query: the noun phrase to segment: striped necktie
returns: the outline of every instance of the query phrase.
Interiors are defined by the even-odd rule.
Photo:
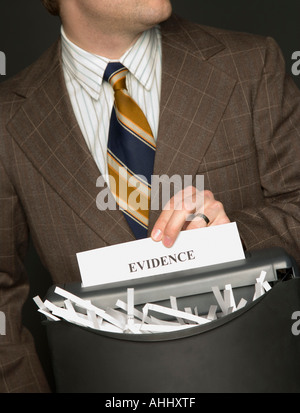
[[[151,177],[153,169],[156,145],[151,129],[143,112],[133,99],[129,96],[126,86],[126,76],[128,71],[121,63],[109,63],[104,74],[104,80],[110,83],[114,91],[114,105],[111,116],[107,150],[108,170],[110,181],[110,188],[120,208],[123,212],[136,238],[139,239],[147,237],[149,216],[151,185]]]

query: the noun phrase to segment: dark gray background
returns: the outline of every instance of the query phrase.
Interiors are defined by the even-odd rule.
[[[245,31],[275,38],[282,50],[287,63],[287,71],[294,79],[300,88],[300,76],[293,76],[291,70],[293,62],[291,58],[293,52],[300,50],[300,0],[294,0],[192,0],[173,0],[174,11],[181,16],[198,23],[239,31]],[[0,51],[5,52],[7,64],[7,76],[0,76],[0,82],[4,81],[15,74],[38,58],[41,53],[59,37],[60,23],[59,18],[49,15],[38,0],[1,0],[0,13]],[[51,281],[36,255],[35,251],[31,244],[26,264],[32,286],[31,287],[30,298],[25,307],[24,315],[26,325],[34,332],[38,349],[42,362],[51,382],[51,374],[49,360],[45,350],[46,342],[44,331],[41,327],[39,316],[32,301],[32,297],[37,294],[43,297]]]

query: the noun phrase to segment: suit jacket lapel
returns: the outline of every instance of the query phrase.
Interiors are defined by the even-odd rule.
[[[174,175],[189,175],[194,179],[202,159],[208,149],[227,105],[235,84],[235,80],[214,66],[209,60],[212,56],[224,50],[225,46],[216,39],[195,25],[194,37],[190,37],[184,29],[184,22],[175,17],[166,22],[162,27],[163,62],[160,118],[154,174],[160,176],[165,174],[170,177]],[[151,210],[149,232],[150,232],[161,210]],[[151,193],[153,203],[157,205],[157,200],[161,195],[159,189],[154,187]]]
[[[68,205],[76,212],[87,225],[109,244],[128,241],[134,238],[122,213],[116,210],[101,211],[97,208],[96,201],[101,188],[95,186],[100,173],[86,144],[75,117],[64,81],[61,64],[57,57],[61,55],[58,43],[56,52],[50,54],[56,56],[54,63],[48,57],[48,74],[42,82],[35,78],[35,84],[40,84],[33,92],[29,88],[24,94],[28,96],[25,102],[6,127],[39,172]]]

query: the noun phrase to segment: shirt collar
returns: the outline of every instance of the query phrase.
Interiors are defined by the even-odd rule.
[[[62,54],[63,64],[65,69],[71,77],[76,79],[86,91],[90,94],[93,99],[99,99],[104,72],[109,61],[107,58],[90,53],[80,48],[68,39],[64,31],[63,27],[61,27],[62,47]],[[155,70],[160,51],[160,28],[157,26],[144,32],[135,43],[119,60],[142,85],[149,91],[155,76]]]

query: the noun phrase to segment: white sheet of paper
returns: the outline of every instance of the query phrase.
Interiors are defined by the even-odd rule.
[[[85,287],[135,279],[145,277],[195,268],[197,268],[239,260],[245,258],[236,223],[230,223],[222,225],[209,227],[181,232],[172,248],[165,248],[161,242],[155,242],[150,238],[124,243],[78,253],[77,258],[82,280],[82,286]]]

